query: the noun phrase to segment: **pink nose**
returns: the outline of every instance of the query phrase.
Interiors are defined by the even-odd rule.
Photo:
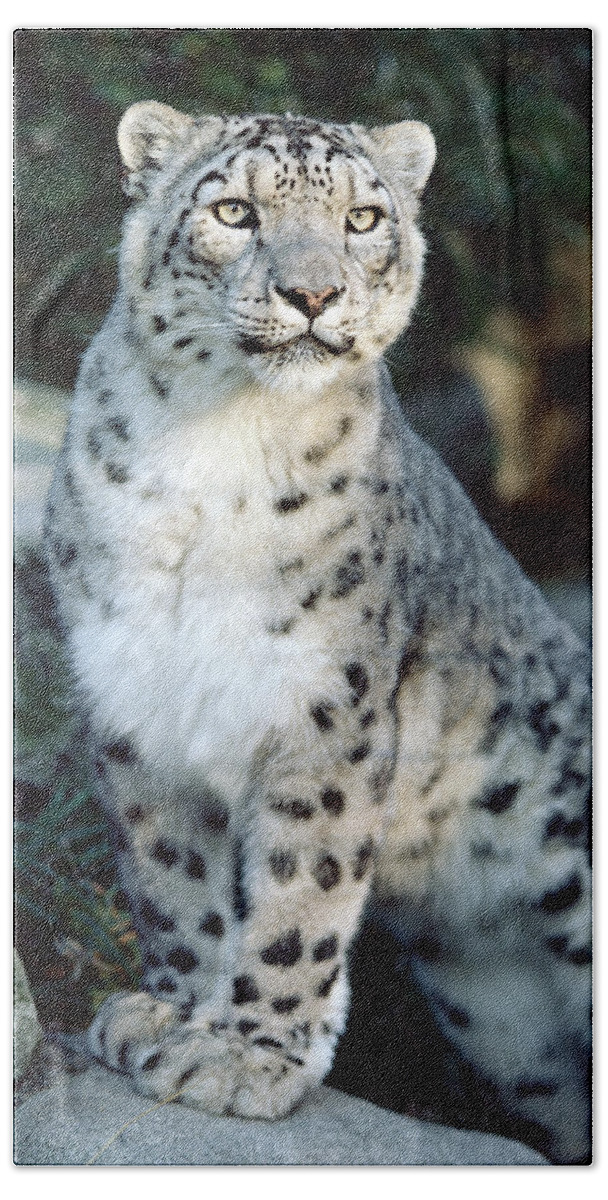
[[[339,296],[340,292],[338,288],[330,286],[319,292],[313,292],[303,287],[298,287],[285,290],[277,287],[277,290],[284,300],[305,314],[310,319],[314,319],[331,303]]]

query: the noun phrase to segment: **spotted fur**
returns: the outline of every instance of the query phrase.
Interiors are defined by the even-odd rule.
[[[423,242],[416,226],[417,199],[433,163],[433,137],[416,122],[370,131],[289,117],[189,118],[152,102],[128,110],[118,131],[128,193],[136,200],[126,220],[117,300],[83,362],[47,517],[49,558],[81,702],[88,716],[102,798],[111,819],[121,883],[130,898],[144,957],[143,992],[107,1000],[89,1032],[93,1053],[153,1096],[175,1095],[212,1112],[279,1118],[325,1075],[348,1011],[347,955],[374,877],[376,902],[410,948],[414,969],[446,1032],[469,1061],[494,1084],[506,1109],[546,1128],[552,1156],[564,1162],[587,1154],[586,1044],[588,1039],[589,875],[585,846],[589,671],[585,652],[487,530],[450,474],[405,425],[380,356],[408,321],[422,272]]]

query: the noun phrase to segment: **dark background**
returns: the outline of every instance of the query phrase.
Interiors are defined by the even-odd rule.
[[[428,245],[426,278],[411,326],[389,353],[389,364],[410,421],[439,449],[500,537],[533,577],[563,597],[586,595],[589,568],[591,36],[589,30],[373,30],[241,30],[73,29],[18,31],[15,36],[16,256],[15,372],[24,383],[71,389],[82,353],[102,321],[114,291],[121,220],[127,204],[121,192],[116,127],[124,109],[136,100],[155,99],[192,113],[284,112],[373,125],[412,118],[428,122],[438,142],[437,163],[423,198],[422,223]],[[108,990],[137,984],[138,946],[113,875],[104,821],[96,808],[76,715],[70,710],[67,675],[42,560],[36,546],[17,547],[17,824],[18,941],[44,1026],[81,1027]],[[363,937],[354,965],[359,997],[331,1081],[401,1111],[509,1131],[487,1097],[468,1087],[408,984],[398,945],[379,932]],[[428,1061],[434,1055],[437,1070],[429,1093]]]

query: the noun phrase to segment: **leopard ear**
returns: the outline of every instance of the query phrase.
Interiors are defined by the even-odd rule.
[[[366,133],[375,151],[374,157],[380,157],[387,170],[408,190],[416,194],[422,191],[432,170],[436,154],[436,146],[434,137],[427,125],[417,121],[405,121],[387,126],[370,129]]]
[[[160,170],[173,151],[192,131],[195,125],[194,119],[156,101],[146,101],[134,104],[125,112],[118,126],[117,137],[119,149],[125,169],[123,188],[128,195],[135,197],[144,197],[148,192],[150,182],[156,172]]]

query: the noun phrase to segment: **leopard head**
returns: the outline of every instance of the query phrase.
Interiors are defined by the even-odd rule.
[[[125,189],[136,202],[128,219],[122,263],[122,282],[140,330],[156,357],[181,363],[204,358],[220,347],[225,358],[265,383],[321,385],[345,367],[376,360],[406,325],[419,288],[424,254],[424,241],[416,225],[418,198],[434,162],[435,146],[429,127],[413,120],[369,130],[288,116],[214,117],[191,118],[153,101],[132,105],[119,124],[118,140],[125,171]]]

